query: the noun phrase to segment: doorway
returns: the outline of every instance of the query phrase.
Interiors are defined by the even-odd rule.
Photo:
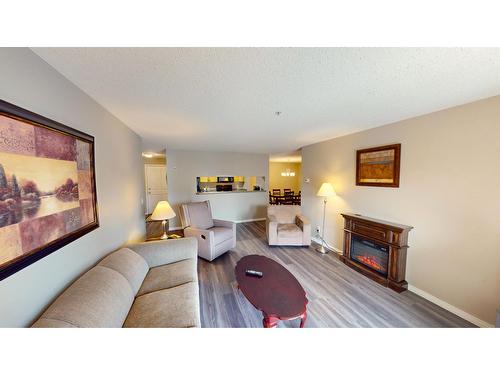
[[[302,161],[301,150],[297,150],[289,153],[275,154],[270,155],[269,162],[269,204],[301,205],[301,190],[302,178],[301,163]]]
[[[144,152],[143,156],[145,183],[145,195],[146,199],[145,206],[145,214],[150,215],[153,211],[159,201],[167,200],[167,185],[166,162],[166,157],[164,153],[150,153]]]
[[[167,200],[166,165],[159,165],[145,164],[145,173],[146,195],[146,214],[151,214],[159,201]]]
[[[163,200],[167,200],[168,196],[166,165],[166,152],[143,152],[142,156],[144,169],[145,193],[145,202],[146,236],[148,238],[155,238],[160,236],[163,232],[161,221],[153,221],[150,217],[158,202]]]

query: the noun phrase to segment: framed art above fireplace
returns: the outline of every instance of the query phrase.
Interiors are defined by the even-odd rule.
[[[399,187],[400,173],[400,166],[401,144],[394,144],[366,149],[357,150],[356,155],[356,185],[360,186]]]
[[[94,137],[1,100],[0,102],[0,280],[7,277],[98,227],[98,218],[94,160]]]

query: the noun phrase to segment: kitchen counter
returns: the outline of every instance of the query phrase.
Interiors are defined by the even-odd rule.
[[[193,202],[197,202],[210,201],[210,205],[212,210],[212,217],[236,222],[241,222],[251,220],[261,220],[266,218],[267,214],[266,208],[268,204],[268,191],[261,190],[259,191],[241,189],[230,191],[216,191],[200,192],[193,194],[189,200]]]
[[[201,192],[197,192],[196,195],[205,195],[224,194],[231,194],[250,193],[257,193],[268,192],[264,190],[250,190],[252,191],[245,190],[233,190],[231,191],[213,191]]]

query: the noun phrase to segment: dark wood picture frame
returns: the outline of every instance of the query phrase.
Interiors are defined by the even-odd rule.
[[[400,166],[401,148],[401,144],[393,144],[389,145],[382,146],[359,150],[356,151],[356,186],[370,186],[387,187],[398,188],[400,181]],[[362,181],[360,161],[363,154],[372,153],[382,151],[389,151],[394,149],[393,169],[392,182],[372,182]]]
[[[67,135],[89,144],[89,148],[88,152],[89,156],[89,168],[93,208],[93,220],[74,231],[66,234],[32,250],[25,254],[19,257],[0,265],[0,280],[4,279],[72,242],[99,227],[97,195],[95,176],[95,146],[94,137],[90,135],[57,122],[7,102],[0,99],[0,115],[38,127],[43,128]]]

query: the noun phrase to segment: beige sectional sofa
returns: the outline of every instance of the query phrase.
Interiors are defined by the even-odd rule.
[[[147,242],[128,246],[112,253],[83,275],[61,294],[33,325],[35,327],[200,327],[199,290],[197,272],[197,242],[193,237],[173,240]]]

